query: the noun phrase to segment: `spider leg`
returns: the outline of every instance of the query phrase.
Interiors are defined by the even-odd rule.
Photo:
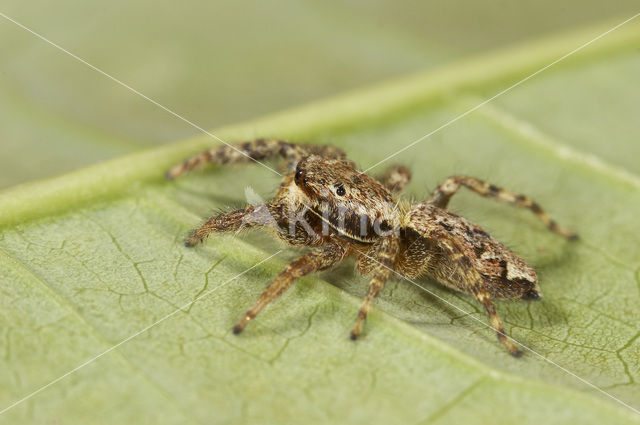
[[[280,296],[299,278],[317,270],[322,270],[331,267],[341,261],[344,257],[346,253],[345,247],[340,244],[328,244],[321,248],[316,249],[290,263],[265,289],[249,310],[245,314],[236,324],[233,329],[234,334],[239,334],[245,328],[249,321],[256,317],[266,306]]]
[[[200,242],[211,233],[215,232],[236,231],[261,225],[271,227],[277,227],[276,220],[278,216],[278,209],[270,208],[271,204],[261,204],[259,205],[251,205],[246,208],[227,212],[211,217],[192,232],[185,242],[186,246],[190,247],[194,246]]]
[[[420,235],[411,246],[409,252],[404,254],[414,258],[421,256],[425,258],[424,263],[415,263],[413,267],[418,267],[422,270],[416,275],[427,274],[442,284],[450,288],[473,295],[485,308],[491,325],[496,332],[499,340],[514,357],[521,354],[514,342],[506,336],[502,322],[494,306],[490,293],[493,283],[486,277],[491,273],[491,269],[482,269],[482,264],[477,261],[477,255],[474,251],[474,246],[465,241],[464,236],[460,229],[452,228],[451,230],[443,229],[432,216],[416,214],[413,218],[412,228]],[[399,263],[398,268],[402,270],[403,265]],[[416,212],[425,211],[421,207]]]
[[[578,235],[560,226],[535,202],[527,196],[509,191],[475,178],[464,176],[454,176],[443,181],[433,193],[428,202],[440,208],[446,208],[452,196],[463,186],[482,196],[490,198],[505,203],[528,209],[534,213],[550,230],[571,240],[577,239]]]
[[[366,316],[373,305],[377,296],[383,288],[392,270],[396,260],[399,249],[399,240],[394,236],[382,239],[372,250],[372,256],[366,255],[369,260],[373,260],[372,277],[370,283],[368,292],[359,311],[353,328],[350,335],[351,340],[356,340],[361,333]]]
[[[255,160],[261,160],[279,156],[287,160],[288,169],[292,169],[301,158],[310,154],[316,154],[333,158],[345,158],[343,150],[330,146],[304,145],[297,145],[286,141],[270,139],[258,139],[252,141],[216,147],[199,153],[187,159],[168,170],[165,176],[168,180],[172,180],[194,169],[209,163],[214,163],[220,165],[234,163],[245,163]]]
[[[498,339],[506,348],[511,355],[515,357],[520,357],[522,353],[517,346],[506,334],[501,320],[496,310],[492,300],[489,294],[486,290],[481,289],[472,291],[476,299],[482,304],[486,311],[491,325],[496,332]]]
[[[387,169],[380,179],[380,181],[388,190],[394,194],[399,194],[406,186],[410,182],[411,178],[411,172],[406,166],[402,165],[393,165]]]

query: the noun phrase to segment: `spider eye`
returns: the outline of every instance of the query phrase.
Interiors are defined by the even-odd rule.
[[[299,185],[302,183],[306,183],[306,178],[304,178],[304,172],[302,169],[298,169],[294,177],[294,180],[297,185]]]
[[[346,191],[342,185],[338,185],[337,187],[336,185],[336,193],[338,196],[342,196],[346,194]]]

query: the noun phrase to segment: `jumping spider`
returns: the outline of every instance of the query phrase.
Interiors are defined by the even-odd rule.
[[[378,180],[358,171],[341,150],[331,146],[299,145],[277,140],[260,140],[208,150],[186,160],[167,171],[167,179],[173,179],[205,163],[225,164],[255,161],[280,156],[286,160],[288,169],[274,198],[262,205],[253,205],[211,217],[188,237],[185,246],[194,246],[212,232],[235,231],[251,227],[264,226],[271,228],[288,244],[314,247],[311,251],[295,260],[269,284],[258,299],[233,328],[234,333],[240,333],[252,319],[270,303],[281,295],[299,278],[312,272],[330,268],[351,256],[355,257],[357,271],[371,275],[369,290],[359,311],[350,337],[355,340],[360,334],[367,314],[392,271],[408,278],[428,275],[447,287],[473,295],[484,307],[500,341],[513,356],[522,355],[515,343],[507,337],[492,300],[501,298],[512,299],[538,300],[541,296],[536,274],[528,264],[478,226],[446,209],[451,197],[463,186],[482,196],[530,210],[552,231],[569,239],[576,239],[577,235],[560,227],[536,203],[526,196],[505,190],[472,177],[460,176],[450,177],[440,184],[427,201],[410,205],[396,202],[395,198],[410,181],[410,172],[405,166],[393,166]]]

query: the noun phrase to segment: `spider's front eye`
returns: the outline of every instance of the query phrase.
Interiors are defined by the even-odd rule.
[[[297,185],[299,185],[302,183],[306,183],[306,178],[304,178],[304,172],[302,169],[298,169],[294,177],[294,180]]]
[[[346,194],[346,190],[345,189],[342,185],[338,185],[337,187],[336,185],[336,193],[338,196],[342,196]]]

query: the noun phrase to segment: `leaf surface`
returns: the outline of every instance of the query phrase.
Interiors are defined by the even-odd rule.
[[[260,166],[238,166],[198,173],[171,183],[161,181],[164,169],[186,156],[210,145],[211,139],[199,138],[116,159],[54,179],[13,188],[0,194],[0,410],[80,366],[86,365],[0,415],[0,423],[379,423],[640,423],[640,416],[566,372],[573,373],[633,407],[639,408],[640,306],[640,177],[633,156],[640,124],[628,108],[640,101],[638,44],[639,24],[632,23],[371,171],[379,175],[390,162],[405,162],[415,173],[405,198],[422,201],[437,183],[451,174],[468,174],[534,197],[561,224],[576,230],[583,239],[571,244],[548,232],[529,214],[461,192],[450,208],[480,224],[537,268],[544,297],[540,303],[502,302],[497,305],[509,334],[545,358],[528,351],[519,360],[509,357],[486,324],[486,317],[474,300],[421,278],[418,286],[393,278],[380,296],[361,340],[354,344],[347,335],[368,282],[353,272],[352,263],[302,280],[260,315],[240,337],[230,334],[231,326],[274,275],[299,253],[291,248],[258,265],[283,247],[264,234],[217,235],[195,250],[181,245],[187,231],[216,209],[243,204],[246,185],[264,197],[272,195],[279,178]],[[497,52],[365,90],[213,132],[228,141],[260,135],[331,143],[342,147],[365,169],[605,30],[606,26]]]
[[[206,129],[249,118],[400,75],[452,61],[465,56],[580,25],[635,13],[638,0],[619,0],[606,4],[598,0],[541,0],[505,7],[502,0],[414,2],[397,9],[395,2],[385,0],[364,4],[335,1],[309,1],[283,0],[270,4],[199,0],[182,3],[160,4],[153,0],[114,0],[99,4],[77,0],[64,0],[59,2],[3,0],[1,12]],[[70,57],[12,22],[0,17],[0,64],[0,138],[2,142],[0,160],[0,188],[52,176],[145,148],[197,135],[196,129]]]

